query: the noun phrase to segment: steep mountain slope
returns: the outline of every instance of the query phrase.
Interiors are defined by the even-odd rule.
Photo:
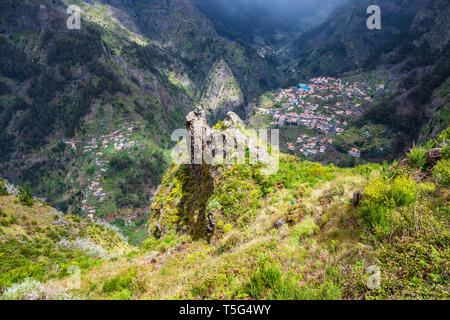
[[[214,96],[212,109],[236,107],[262,90],[276,85],[276,78],[269,65],[243,42],[233,42],[219,37],[209,21],[188,1],[12,1],[8,0],[1,3],[0,22],[0,107],[0,175],[12,181],[30,186],[36,194],[46,198],[61,210],[79,214],[91,214],[107,220],[122,216],[133,216],[141,224],[145,219],[152,195],[168,162],[168,150],[171,144],[169,132],[183,125],[183,117],[203,96],[207,88],[219,83],[224,83],[224,97]],[[83,10],[81,30],[67,30],[66,6],[74,3]],[[228,66],[226,74],[213,72],[221,60]]]
[[[393,148],[400,153],[415,140],[417,140],[422,127],[442,108],[449,110],[447,105],[432,101],[433,91],[444,85],[450,74],[448,55],[449,54],[450,22],[449,16],[450,8],[448,1],[381,1],[351,1],[335,10],[322,25],[302,35],[294,45],[294,50],[296,57],[295,68],[299,79],[315,75],[340,75],[345,72],[359,69],[372,70],[376,69],[392,71],[390,81],[397,83],[398,89],[380,103],[375,105],[370,112],[366,113],[360,124],[372,123],[388,125],[395,133]],[[381,7],[382,30],[370,30],[366,28],[367,6],[377,4]],[[448,122],[448,118],[440,121]],[[429,108],[430,103],[433,107]]]
[[[169,1],[154,1],[132,0],[128,1],[108,0],[103,2],[110,4],[127,14],[126,18],[122,15],[117,15],[117,19],[126,23],[131,22],[139,28],[139,32],[176,55],[178,59],[186,65],[185,72],[201,89],[208,85],[206,79],[214,65],[222,59],[229,65],[237,80],[246,98],[254,96],[259,92],[277,84],[277,77],[265,60],[258,56],[256,51],[243,41],[230,41],[218,36],[211,21],[196,9],[191,0]],[[196,94],[201,95],[200,90]]]

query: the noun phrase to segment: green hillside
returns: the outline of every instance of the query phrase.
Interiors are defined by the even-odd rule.
[[[26,285],[18,285],[26,276],[46,282],[55,288],[64,287],[64,266],[75,264],[82,268],[80,288],[65,291],[64,297],[98,299],[349,299],[448,299],[449,211],[449,128],[437,138],[411,150],[403,162],[388,165],[368,164],[346,169],[303,161],[291,155],[281,154],[279,172],[270,176],[261,175],[261,165],[202,166],[202,174],[193,176],[188,165],[172,166],[165,175],[152,207],[152,216],[148,224],[149,237],[138,247],[131,247],[122,242],[115,232],[72,216],[64,216],[40,202],[27,203],[23,190],[18,196],[4,195],[0,197],[2,214],[2,284],[16,289],[5,290],[3,297],[11,298],[11,292],[24,292]],[[104,252],[101,257],[79,252],[83,248],[61,249],[58,245],[63,237],[72,243],[81,237],[97,251]],[[62,266],[61,271],[42,274],[44,268],[57,262]],[[374,290],[373,283],[373,270],[379,270],[380,287]]]

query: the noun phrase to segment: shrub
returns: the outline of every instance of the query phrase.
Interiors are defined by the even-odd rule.
[[[229,280],[226,274],[219,272],[205,275],[198,281],[194,282],[191,286],[190,290],[191,294],[196,297],[204,299],[212,297],[214,300],[214,292],[223,292],[228,284]]]
[[[343,291],[340,286],[331,281],[325,281],[316,288],[312,288],[307,286],[302,287],[298,295],[298,300],[337,300],[341,299]]]
[[[213,199],[209,201],[208,206],[209,209],[213,209],[217,208],[220,204],[216,199]]]
[[[230,232],[233,228],[233,225],[229,224],[225,224],[223,227],[223,232],[226,233]]]
[[[446,160],[450,159],[450,146],[447,145],[443,147],[441,152],[442,156],[442,159],[448,159]]]
[[[0,296],[0,300],[69,300],[73,298],[71,294],[68,293],[66,289],[62,288],[58,288],[54,287],[52,283],[46,284],[42,284],[41,282],[27,278],[24,282],[12,285],[12,286],[5,290],[5,292]]]
[[[441,142],[445,141],[446,140],[450,140],[450,126],[449,126],[444,130],[442,131],[438,138],[438,141]]]
[[[0,181],[0,196],[5,196],[9,195],[9,194],[5,185],[3,185]]]
[[[134,275],[135,274],[130,273],[123,276],[119,275],[109,280],[106,280],[103,285],[102,290],[108,293],[125,290],[123,289],[131,290],[132,282]]]
[[[142,242],[140,246],[141,248],[147,251],[154,251],[165,252],[181,243],[189,240],[189,238],[185,236],[179,236],[174,232],[169,232],[159,239],[155,238],[152,236],[149,237]]]
[[[342,295],[342,289],[337,285],[330,281],[325,281],[315,289],[307,286],[300,287],[297,279],[291,274],[284,275],[282,271],[277,266],[266,266],[264,262],[260,267],[251,277],[250,281],[244,284],[244,292],[255,299],[284,300],[315,300],[324,299],[328,300],[335,299],[340,299]]]
[[[266,267],[264,262],[260,267],[251,277],[249,282],[245,284],[244,288],[247,294],[256,299],[260,299],[267,295],[270,291],[275,290],[280,291],[280,289],[283,285],[282,280],[282,275],[281,270],[273,266]]]
[[[141,274],[137,274],[135,270],[132,270],[127,273],[123,275],[118,275],[111,279],[104,282],[102,289],[105,292],[110,293],[114,293],[111,297],[111,299],[116,300],[129,300],[133,294],[137,294],[142,293],[146,290],[146,283],[145,279]]]
[[[301,222],[293,227],[290,232],[291,241],[295,244],[298,244],[301,238],[304,237],[308,237],[314,234],[321,229],[315,224],[313,217],[310,217],[305,219]]]
[[[382,204],[388,207],[392,207],[406,205],[410,204],[416,201],[415,192],[416,194],[416,189],[415,182],[408,176],[403,175],[396,178],[392,181],[382,178],[375,179],[365,188],[364,197],[364,204]]]
[[[417,190],[419,194],[424,195],[430,195],[436,192],[436,185],[430,182],[424,182],[426,183],[421,183],[417,185]]]
[[[127,289],[123,289],[123,290],[114,294],[111,298],[113,300],[130,300],[132,295],[130,291]]]
[[[448,159],[443,159],[439,161],[438,161],[436,165],[434,167],[432,172],[434,177],[442,184],[446,186],[450,185],[450,160]]]
[[[388,190],[388,198],[390,199],[391,205],[396,206],[408,205],[416,201],[416,185],[414,181],[408,176],[401,176],[396,178],[395,178],[393,182]]]
[[[421,170],[424,169],[425,166],[427,162],[426,149],[422,147],[417,147],[414,145],[412,149],[407,154],[409,162],[410,165],[417,168]]]
[[[382,235],[389,234],[392,230],[392,219],[393,209],[387,207],[382,204],[376,203],[371,203],[361,207],[360,212],[362,218],[366,224],[375,229]]]
[[[18,220],[17,216],[16,215],[12,215],[10,218],[9,223],[12,224],[17,224]]]
[[[33,197],[31,191],[29,187],[19,187],[19,201],[24,205],[30,207],[33,205],[34,201],[33,202]]]
[[[224,253],[237,246],[243,241],[243,237],[242,234],[235,230],[233,231],[228,233],[222,241],[220,246],[217,250],[217,253],[220,254]]]

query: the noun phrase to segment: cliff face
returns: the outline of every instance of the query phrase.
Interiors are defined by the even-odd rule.
[[[232,110],[244,103],[243,95],[239,85],[227,63],[223,59],[216,63],[207,79],[208,85],[200,103],[205,106],[207,110],[216,115],[220,113],[226,114],[227,112]]]

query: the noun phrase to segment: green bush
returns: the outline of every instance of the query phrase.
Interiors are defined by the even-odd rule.
[[[274,266],[268,266],[267,268],[264,262],[260,267],[251,277],[250,281],[244,284],[244,289],[245,293],[256,299],[283,300],[333,300],[340,299],[342,295],[342,291],[341,287],[331,281],[325,281],[316,287],[310,287],[306,286],[300,287],[297,279],[292,274],[283,275],[283,272],[278,268]]]
[[[130,291],[128,289],[124,289],[119,292],[115,293],[111,298],[111,300],[130,300],[132,295]]]
[[[444,130],[442,131],[437,140],[439,141],[437,142],[442,142],[448,140],[450,140],[450,126],[449,126]]]
[[[0,196],[6,196],[10,194],[8,192],[6,186],[4,186],[0,181]]]
[[[133,272],[129,272],[128,274],[122,275],[118,275],[110,280],[106,280],[104,283],[102,288],[104,292],[110,293],[120,291],[127,290],[131,291],[132,290],[133,278],[137,275]]]
[[[449,147],[448,145],[443,147],[441,152],[442,156],[442,159],[450,159],[450,145]]]
[[[417,168],[421,170],[424,169],[425,166],[427,162],[426,149],[422,147],[418,147],[414,146],[413,147],[408,154],[407,152],[408,159],[410,165]]]
[[[430,182],[424,182],[426,183],[421,183],[417,185],[417,189],[418,193],[425,196],[428,195],[435,193],[436,189],[436,185]]]
[[[434,177],[442,184],[446,186],[450,185],[450,160],[448,159],[443,159],[439,161],[438,161],[436,165],[434,167],[432,172]]]
[[[229,224],[225,224],[223,227],[223,232],[226,233],[230,232],[233,228],[233,225]]]
[[[12,215],[10,218],[9,223],[12,224],[17,224],[18,220],[17,216],[16,215]]]
[[[33,197],[31,191],[29,187],[19,187],[19,201],[24,205],[30,207],[32,206],[34,202]]]
[[[387,207],[382,204],[375,203],[371,203],[361,207],[360,212],[362,218],[366,224],[372,227],[377,229],[382,235],[389,234],[392,230],[391,225],[393,209]]]
[[[311,217],[305,219],[298,224],[293,227],[290,232],[290,238],[293,243],[298,244],[301,238],[305,238],[313,235],[320,230],[318,226],[315,223],[313,218]]]
[[[428,185],[424,185],[418,188],[413,180],[408,176],[400,176],[392,180],[378,178],[372,181],[365,189],[363,197],[362,205],[359,209],[360,216],[367,225],[371,227],[376,234],[382,237],[393,232],[395,228],[396,222],[395,216],[397,207],[407,206],[413,203],[417,200],[416,193],[423,194],[427,194],[432,191]]]
[[[141,243],[140,247],[145,250],[148,251],[153,251],[166,252],[167,250],[176,246],[180,243],[187,239],[177,236],[175,232],[170,232],[166,234],[162,238],[158,239],[153,237],[154,236],[150,236]]]
[[[388,207],[393,207],[397,206],[408,205],[416,201],[416,184],[409,176],[403,175],[395,178],[393,181],[383,178],[374,179],[365,189],[363,203],[366,204],[382,204]]]
[[[251,277],[250,281],[245,284],[245,290],[247,294],[254,298],[259,299],[271,294],[278,295],[278,293],[282,291],[286,291],[286,288],[283,288],[286,284],[283,282],[281,270],[273,266],[266,267],[264,262],[260,267]]]

